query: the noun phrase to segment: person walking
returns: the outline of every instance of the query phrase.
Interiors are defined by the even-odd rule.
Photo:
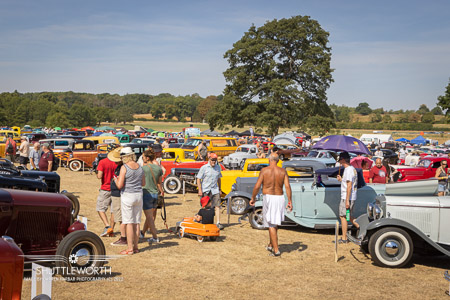
[[[50,149],[50,147],[48,143],[44,143],[42,146],[42,149],[43,151],[39,160],[39,170],[42,171],[46,171],[51,172],[52,170],[52,166],[54,161],[54,157],[53,153]]]
[[[163,173],[161,168],[156,161],[156,156],[153,150],[146,150],[143,155],[144,164],[143,169],[146,183],[143,189],[143,210],[146,218],[141,235],[143,236],[149,228],[153,238],[147,239],[150,244],[154,242],[158,243],[159,241],[155,224],[157,208],[158,196],[159,192],[164,197],[164,191],[163,191],[161,182]]]
[[[447,187],[448,178],[447,169],[447,161],[442,159],[440,167],[436,170],[436,172],[435,177],[439,180],[438,183],[438,196],[443,196],[445,195],[445,191]]]
[[[198,147],[198,156],[199,160],[204,161],[206,161],[208,152],[206,144],[206,141],[202,141]]]
[[[339,207],[339,215],[341,223],[342,233],[342,238],[337,242],[342,243],[348,243],[347,234],[348,223],[346,216],[348,209],[350,214],[350,220],[357,229],[359,226],[355,221],[352,215],[353,208],[356,200],[357,192],[357,172],[355,168],[350,165],[350,156],[348,152],[342,152],[339,157],[338,162],[345,168],[342,176],[338,175],[337,178],[341,183],[341,199]]]
[[[120,153],[123,165],[120,170],[119,176],[114,178],[116,185],[121,191],[121,203],[122,223],[126,225],[127,249],[120,252],[120,254],[127,255],[138,253],[139,229],[143,205],[143,187],[146,183],[144,173],[142,169],[135,161],[135,155],[133,151],[130,147],[124,147]]]
[[[209,159],[208,163],[202,166],[196,176],[197,180],[198,192],[199,197],[209,196],[211,200],[211,205],[214,209],[218,228],[221,230],[224,228],[220,223],[220,205],[221,199],[220,195],[221,187],[221,169],[217,162],[218,157],[216,153],[210,152]]]
[[[97,212],[105,227],[103,231],[100,235],[102,237],[107,236],[114,237],[114,215],[111,207],[111,214],[109,222],[106,213],[108,209],[112,204],[111,187],[111,181],[115,175],[115,171],[117,167],[116,162],[110,159],[114,158],[112,154],[103,159],[99,163],[97,169],[98,170],[97,177],[101,181],[101,185],[97,199],[97,203],[96,208]]]
[[[39,162],[42,152],[40,148],[40,143],[35,141],[33,149],[30,150],[29,157],[30,163],[32,170],[39,170]]]
[[[22,167],[26,169],[27,169],[27,166],[29,158],[30,146],[28,141],[26,137],[25,136],[21,136],[21,143],[19,149],[19,162]]]
[[[116,168],[110,182],[111,200],[111,211],[112,213],[111,218],[112,232],[114,232],[114,227],[115,223],[120,223],[120,238],[114,242],[111,243],[112,246],[122,246],[127,245],[126,232],[126,225],[122,223],[121,208],[121,198],[120,191],[115,184],[114,177],[119,176],[120,172],[120,169],[122,165],[122,161],[120,155],[120,151],[123,148],[121,147],[114,149],[108,153],[107,158],[112,161],[116,164]]]
[[[263,221],[264,227],[269,228],[269,243],[266,249],[271,252],[270,256],[280,256],[281,254],[278,243],[278,234],[277,236],[278,227],[284,219],[285,213],[285,208],[289,210],[292,211],[292,193],[288,176],[286,170],[277,166],[279,159],[278,154],[272,153],[269,157],[269,166],[262,169],[256,184],[253,190],[251,201],[249,203],[250,205],[254,206],[256,196],[259,192],[262,184],[263,190]],[[285,198],[283,192],[283,185],[285,186],[288,203],[285,207]]]
[[[11,136],[8,136],[8,137],[5,144],[5,158],[9,160],[14,164],[16,152],[16,143]]]
[[[385,184],[389,182],[389,178],[388,174],[389,174],[385,167],[382,163],[382,159],[377,157],[376,161],[375,166],[372,167],[369,172],[369,182],[372,183],[380,183]]]

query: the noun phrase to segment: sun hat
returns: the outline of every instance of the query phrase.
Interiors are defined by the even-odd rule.
[[[134,152],[131,147],[126,147],[122,148],[120,152],[120,156],[124,156],[134,154]]]
[[[210,197],[209,196],[205,196],[201,198],[200,201],[202,208],[206,206],[210,200]]]
[[[122,147],[120,147],[115,149],[114,149],[108,153],[107,158],[112,161],[115,162],[120,162],[121,160],[120,154],[121,154]]]

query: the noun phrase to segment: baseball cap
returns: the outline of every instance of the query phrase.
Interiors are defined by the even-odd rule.
[[[201,198],[200,201],[202,207],[205,207],[208,203],[210,201],[210,197],[209,196],[205,196]]]
[[[341,154],[340,152],[339,159],[337,160],[346,159],[350,159],[350,156],[348,152],[342,152]]]
[[[210,153],[209,158],[212,159],[216,159],[217,161],[218,157],[216,153]]]

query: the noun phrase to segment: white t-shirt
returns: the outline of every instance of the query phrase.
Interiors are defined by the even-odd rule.
[[[351,183],[352,188],[350,197],[350,201],[354,201],[356,200],[357,190],[357,173],[356,169],[352,166],[351,165],[347,167],[346,167],[343,174],[341,184],[341,199],[346,199],[347,191],[347,182],[350,181]]]
[[[406,152],[403,148],[399,150],[399,159],[405,159],[406,157]]]

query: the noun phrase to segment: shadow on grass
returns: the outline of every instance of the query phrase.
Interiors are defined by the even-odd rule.
[[[296,251],[301,252],[305,251],[309,247],[305,244],[300,243],[302,242],[295,242],[291,244],[280,244],[279,247],[280,251],[284,253],[288,253]]]
[[[169,202],[167,203],[166,201],[165,205],[166,207],[173,206],[177,206],[182,205],[182,203],[176,202]]]
[[[179,245],[179,243],[177,242],[165,241],[167,242],[153,243],[151,245],[148,243],[146,243],[147,246],[139,249],[140,252],[144,252],[144,251],[157,249],[168,248]]]

